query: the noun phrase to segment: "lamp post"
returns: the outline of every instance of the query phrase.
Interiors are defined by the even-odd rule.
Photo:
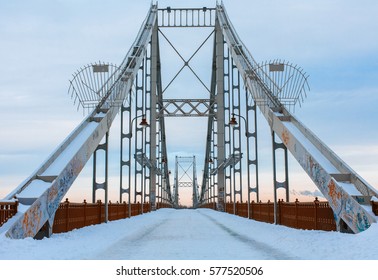
[[[136,119],[142,117],[142,119],[140,123],[138,124],[144,128],[148,126],[149,125],[146,119],[145,114],[142,115],[139,115],[130,120],[129,125],[129,164],[130,162],[129,166],[128,171],[129,169],[128,180],[128,214],[130,218],[131,216],[131,146],[132,130],[133,124]],[[122,176],[121,179],[122,181]],[[121,185],[122,187],[122,182]],[[142,206],[143,208],[143,203]]]
[[[238,125],[238,123],[235,117],[236,116],[237,116],[243,119],[245,124],[245,136],[248,137],[248,135],[247,120],[241,115],[237,115],[239,114],[232,113],[232,116],[229,122],[229,125],[232,127],[234,127]]]
[[[250,186],[250,169],[249,150],[249,137],[254,135],[255,139],[255,149],[256,155],[255,155],[256,177],[256,187],[253,189],[256,193],[256,198],[258,202],[259,200],[258,185],[258,170],[257,143],[257,133],[250,134],[248,130],[248,122],[245,117],[242,116],[238,114],[232,113],[232,116],[229,122],[230,127],[233,127],[238,125],[238,123],[235,117],[236,116],[240,117],[244,121],[245,127],[245,135],[247,138],[247,174],[248,193],[247,195],[248,199],[247,208],[248,214],[248,218],[250,218],[250,192],[253,191]],[[256,113],[255,116],[255,128],[256,126],[256,121],[257,123],[256,117]]]

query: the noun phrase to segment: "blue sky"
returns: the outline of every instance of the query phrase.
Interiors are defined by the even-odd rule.
[[[139,1],[123,1],[119,0],[103,1],[96,0],[36,1],[0,1],[0,58],[2,62],[0,69],[0,132],[0,198],[4,196],[31,174],[82,119],[84,114],[76,109],[67,93],[72,74],[80,67],[99,60],[119,64],[134,40],[151,2],[147,0]],[[269,1],[225,0],[226,9],[240,37],[258,62],[277,58],[284,59],[299,65],[310,75],[309,81],[311,90],[302,107],[296,108],[295,115],[354,169],[374,187],[378,189],[378,39],[376,35],[378,4],[375,0],[349,1],[307,1],[293,0],[285,1],[273,0]],[[197,162],[200,166],[206,135],[204,120],[169,120],[170,127],[167,132],[172,167],[174,154],[198,154]],[[261,186],[268,198],[272,187],[270,139],[264,118],[260,117],[260,134]],[[292,158],[290,158],[292,190],[314,192],[316,188]],[[68,195],[77,198],[90,198],[90,188],[85,178],[91,175],[88,169]],[[214,6],[215,1],[176,1],[160,0],[158,6],[187,7]],[[111,172],[116,176],[118,157],[116,153],[118,143],[119,123],[111,130],[113,147]],[[118,186],[115,178],[110,196],[114,200],[118,199]],[[191,133],[177,133],[177,127],[185,127]],[[178,42],[184,42],[186,37],[171,37]],[[203,74],[208,76],[211,69],[204,69]],[[212,55],[205,53],[200,54],[205,58]]]

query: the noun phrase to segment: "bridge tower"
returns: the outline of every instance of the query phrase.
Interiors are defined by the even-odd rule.
[[[274,201],[277,206],[277,189],[284,189],[288,201],[289,188],[287,156],[290,152],[326,198],[333,210],[338,229],[357,233],[365,230],[377,220],[364,208],[372,197],[378,198],[378,192],[344,162],[308,128],[291,113],[291,109],[304,98],[308,89],[307,76],[301,69],[288,62],[275,60],[258,64],[239,37],[228,16],[223,2],[214,8],[159,8],[156,4],[152,4],[134,42],[119,66],[97,63],[79,71],[71,82],[70,91],[79,104],[90,112],[85,118],[41,166],[7,196],[7,200],[18,200],[22,210],[8,228],[6,235],[11,238],[34,237],[38,234],[50,236],[56,211],[65,195],[89,159],[94,155],[93,200],[98,189],[105,189],[105,201],[108,193],[108,135],[116,116],[121,115],[120,181],[119,188],[120,201],[133,202],[148,203],[153,211],[159,202],[177,205],[179,179],[176,175],[174,194],[170,180],[166,119],[172,117],[201,117],[206,120],[205,147],[202,178],[198,194],[196,174],[193,170],[193,202],[195,207],[214,201],[218,210],[224,211],[226,203],[233,203],[235,212],[235,202],[247,200],[249,208],[252,199],[259,200],[259,171],[257,111],[261,112],[271,129],[274,173],[273,177]],[[174,28],[185,30],[207,29],[209,34],[189,58],[184,58],[167,36],[167,30]],[[175,95],[181,90],[174,90],[173,96],[168,98],[167,93],[176,79],[186,69],[193,74],[193,79],[202,85],[203,98]],[[173,48],[182,61],[182,65],[175,76],[166,83],[163,78],[165,63],[162,59],[162,40]],[[206,43],[213,42],[209,66],[210,79],[206,81],[192,68],[192,60]],[[95,173],[101,167],[105,168],[105,181],[99,181]],[[277,171],[279,166],[284,166],[284,181],[278,181]],[[105,154],[102,165],[96,157],[97,153]],[[278,163],[277,152],[283,152],[283,163]],[[91,84],[94,76],[97,80]]]
[[[192,188],[192,207],[194,208],[198,207],[199,200],[198,191],[199,186],[198,186],[196,166],[196,157],[194,156],[190,157],[186,156],[175,156],[175,172],[173,192],[174,202],[174,207],[179,207],[180,203],[179,202],[179,188]]]

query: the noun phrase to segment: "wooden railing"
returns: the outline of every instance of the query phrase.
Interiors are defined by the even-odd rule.
[[[332,231],[336,230],[336,226],[332,210],[327,202],[320,202],[316,198],[314,202],[286,202],[279,200],[277,204],[277,224],[300,229],[310,229]],[[87,203],[84,199],[84,203],[72,203],[67,200],[61,204],[56,212],[53,228],[54,233],[66,232],[74,229],[105,222],[105,205],[100,200],[96,203]],[[258,203],[252,202],[250,205],[250,218],[261,222],[274,223],[274,203],[269,201],[266,203]],[[129,217],[129,205],[125,203],[110,203],[108,205],[108,219],[111,221]],[[0,226],[17,213],[18,201],[4,201],[0,203]],[[248,217],[248,204],[236,202],[234,210],[234,203],[225,203],[225,212],[244,217]],[[135,204],[131,204],[131,216],[142,214],[142,207],[140,203]],[[207,208],[216,210],[216,203],[201,204],[201,208]],[[378,202],[372,201],[372,210],[375,215],[378,215]],[[157,203],[156,209],[165,208],[171,208],[171,205],[164,203]],[[143,206],[143,213],[150,212],[150,204],[146,202]]]
[[[16,201],[1,201],[0,204],[0,226],[1,226],[17,213],[18,202]]]
[[[210,209],[217,210],[216,204],[215,202],[211,202],[211,203],[202,204],[199,208],[205,208]]]
[[[172,205],[168,203],[158,202],[156,204],[156,209],[167,208],[172,208]]]
[[[377,217],[378,215],[378,201],[373,201],[371,202],[372,206],[372,211]]]
[[[284,202],[283,200],[279,200],[277,204],[277,218],[276,223],[278,224],[300,229],[310,229],[330,231],[336,231],[336,224],[334,218],[333,212],[328,203],[329,202],[321,202],[317,199],[313,202],[300,202],[297,200],[294,202]],[[258,203],[252,202],[250,205],[250,218],[261,222],[274,223],[274,203],[269,201],[266,203]],[[248,217],[248,203],[236,203],[234,208],[234,203],[226,203],[226,212],[244,217]]]
[[[84,199],[84,203],[72,203],[67,200],[61,204],[56,212],[53,227],[53,233],[60,233],[69,231],[91,225],[98,224],[105,222],[105,204],[99,200],[97,203],[87,203]],[[129,205],[125,203],[108,203],[108,221],[123,219],[129,217]],[[142,207],[140,203],[135,204],[131,204],[131,216],[142,214]],[[150,206],[148,202],[143,205],[143,213],[150,212]]]

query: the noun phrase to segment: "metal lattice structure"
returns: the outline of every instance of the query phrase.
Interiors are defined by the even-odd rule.
[[[283,105],[287,108],[294,108],[295,105],[302,102],[306,96],[306,91],[310,90],[308,83],[308,75],[299,67],[291,63],[279,60],[275,60],[259,64],[259,69],[261,69],[268,74],[261,77],[266,85],[271,89],[273,94],[280,102]]]
[[[84,67],[80,68],[73,76],[73,78],[70,82],[69,92],[76,105],[77,102],[78,110],[80,106],[85,110],[93,110],[104,97],[105,93],[109,91],[111,86],[115,83],[120,73],[120,68],[113,64],[98,62],[100,63],[95,63],[89,64]]]
[[[192,188],[192,204],[194,208],[198,207],[199,200],[198,189],[199,188],[198,184],[196,166],[196,160],[195,156],[190,157],[180,156],[176,156],[175,161],[175,173],[173,191],[174,203],[174,207],[179,207],[180,203],[179,202],[179,188]]]
[[[11,238],[22,238],[39,235],[50,235],[55,214],[60,202],[89,159],[99,151],[105,151],[105,175],[108,169],[107,158],[109,130],[117,114],[121,114],[120,185],[120,201],[150,203],[152,211],[158,203],[176,205],[180,183],[177,176],[173,187],[170,181],[165,117],[203,117],[207,119],[206,144],[201,185],[197,185],[196,170],[193,171],[193,202],[195,207],[215,201],[218,209],[223,212],[226,202],[234,203],[247,199],[248,208],[254,196],[259,200],[259,171],[257,110],[261,111],[271,129],[273,154],[275,205],[277,204],[276,189],[285,188],[287,201],[289,190],[287,155],[291,153],[327,199],[333,210],[338,230],[347,230],[356,233],[366,230],[376,220],[364,207],[372,197],[378,198],[378,193],[344,162],[313,133],[291,114],[289,108],[301,101],[308,91],[307,76],[300,68],[287,62],[275,61],[258,64],[240,39],[227,14],[223,4],[217,4],[215,8],[160,8],[153,3],[133,44],[124,59],[118,67],[100,63],[87,66],[77,72],[71,82],[70,93],[76,96],[81,106],[88,109],[94,108],[83,121],[36,171],[7,196],[7,200],[18,199],[23,212],[13,219],[5,235]],[[186,59],[178,52],[165,33],[165,28],[207,28],[210,33],[192,56]],[[162,98],[183,69],[187,69],[193,74],[193,78],[203,86],[204,98]],[[160,39],[165,40],[181,58],[183,65],[174,77],[163,86]],[[213,40],[210,83],[205,82],[191,65],[192,59],[205,44]],[[276,166],[280,165],[276,158],[276,153],[282,150],[284,154],[285,178],[283,182],[277,181]],[[97,160],[94,158],[93,201],[97,189],[108,191],[107,174],[103,183],[96,179]],[[105,78],[98,83],[88,83],[91,75]],[[181,182],[181,186],[189,186],[189,182]]]

